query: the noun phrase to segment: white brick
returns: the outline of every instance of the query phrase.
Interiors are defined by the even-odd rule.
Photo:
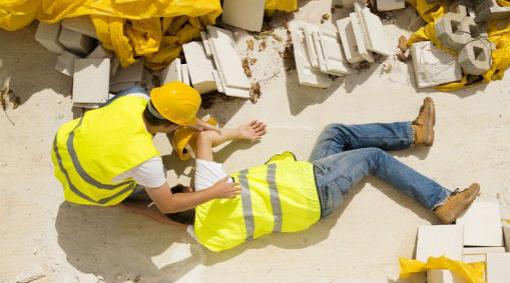
[[[116,56],[109,50],[105,49],[102,45],[98,45],[86,58],[109,58],[110,60],[110,76],[114,76],[120,65],[120,62]]]
[[[93,38],[97,39],[96,31],[94,26],[89,16],[80,16],[78,17],[68,18],[63,20],[62,22],[62,26],[67,29],[70,30],[86,35]]]
[[[203,47],[205,49],[206,57],[212,58],[211,57],[213,56],[212,53],[207,37],[207,33],[203,31],[200,32],[200,33],[202,41]]]
[[[388,38],[380,18],[376,15],[370,12],[369,8],[365,7],[357,12],[362,25],[366,48],[370,51],[386,56],[390,56],[392,52]]]
[[[60,33],[59,40],[61,44],[65,46],[65,48],[77,55],[83,56],[88,54],[95,48],[96,40],[90,37],[77,32],[62,28]]]
[[[223,9],[222,22],[227,24],[251,31],[261,31],[263,23],[264,14],[265,2],[264,0],[245,0],[241,1],[237,0],[223,0]]]
[[[181,72],[182,78],[181,80],[184,84],[191,85],[190,83],[190,79],[189,72],[187,64],[181,64]]]
[[[314,69],[311,64],[308,58],[305,48],[305,34],[304,28],[302,23],[293,22],[290,27],[292,40],[294,48],[294,54],[299,83],[303,85],[326,88],[332,85],[332,81],[327,74],[324,74],[319,71]]]
[[[195,41],[183,45],[183,50],[187,65],[192,85],[200,93],[206,93],[217,89],[216,82],[213,75],[214,69],[213,65],[211,61],[207,56],[206,52],[204,48],[204,44]]]
[[[350,17],[347,17],[336,22],[345,56],[347,61],[352,64],[357,63],[364,61],[363,57],[359,54],[351,22]]]
[[[510,274],[510,253],[488,253],[487,256],[487,282],[492,283],[505,283],[509,282]]]
[[[436,47],[430,42],[430,41],[416,42],[411,46],[410,51],[413,62],[417,85],[418,88],[422,88],[435,86],[460,80],[462,76],[461,68],[457,62],[456,57]]]
[[[393,10],[404,9],[405,7],[405,0],[377,0],[376,2],[378,12],[379,11],[388,11]]]
[[[334,32],[320,31],[316,33],[318,37],[320,43],[319,54],[319,58],[323,58],[324,64],[321,64],[321,71],[334,75],[339,76],[345,75],[350,73],[347,63],[344,58],[337,34]]]
[[[435,225],[431,226],[421,226],[418,230],[418,239],[416,251],[416,259],[425,263],[429,257],[436,257],[445,256],[454,260],[462,260],[463,242],[463,227],[459,225]],[[437,283],[442,282],[447,283],[462,282],[460,277],[446,270],[432,270],[427,272],[427,279],[429,283]]]
[[[366,43],[364,28],[362,21],[358,12],[353,12],[351,13],[350,14],[350,18],[356,44],[359,53],[362,58],[369,62],[374,62],[374,58],[370,52],[367,48]]]
[[[141,60],[136,63],[131,65],[126,68],[119,68],[116,75],[112,77],[111,81],[110,82],[110,86],[121,83],[139,83],[142,81],[144,66],[143,67],[143,62]]]
[[[318,28],[312,25],[303,23],[302,25],[304,33],[305,47],[306,53],[310,62],[311,66],[317,69],[320,69],[320,65],[318,53],[318,44],[315,40],[313,35],[318,29]]]
[[[72,77],[74,73],[74,60],[79,59],[81,58],[65,50],[62,54],[57,57],[57,61],[55,66],[55,70],[65,75],[70,76]]]
[[[39,22],[37,30],[35,36],[35,40],[39,42],[42,45],[48,50],[52,52],[60,54],[65,51],[64,47],[59,41],[59,37],[61,29],[60,24],[48,24]]]
[[[102,59],[79,59],[75,60],[74,67],[73,92],[73,103],[82,104],[102,104],[106,102],[109,96],[109,90],[108,92],[109,85],[110,59],[106,58]]]
[[[501,216],[498,202],[482,201],[474,201],[469,208],[461,217],[458,218],[456,223],[460,224],[464,226],[464,245],[469,246],[474,246],[497,247],[503,246],[503,238],[502,231]]]
[[[500,208],[502,219],[510,220],[510,191],[502,191],[504,192],[499,192],[497,195],[500,204]]]
[[[181,81],[182,77],[182,71],[181,62],[180,58],[176,58],[166,67],[161,73],[161,84],[163,85],[170,82],[177,81]]]
[[[209,34],[208,40],[211,46],[211,49],[216,66],[224,85],[228,87],[250,89],[250,82],[244,72],[239,54],[238,55],[232,33],[230,31],[211,26],[207,26]]]
[[[463,251],[463,261],[466,262],[472,263],[473,262],[486,262],[486,257],[488,253],[505,253],[505,248],[503,247],[481,247],[483,248],[475,247],[465,247]]]

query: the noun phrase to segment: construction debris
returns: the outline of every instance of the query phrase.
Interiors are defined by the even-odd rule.
[[[209,49],[210,51],[210,46],[204,42],[204,43],[194,41],[183,45],[183,52],[185,56],[191,82],[194,88],[202,94],[212,91],[217,90],[217,83],[213,75],[214,70],[213,62],[207,54],[205,49]],[[204,46],[208,46],[207,48]],[[212,57],[212,50],[211,55]]]
[[[180,58],[177,58],[169,64],[167,68],[164,69],[161,73],[161,81],[162,85],[171,82],[175,81],[179,81],[182,82],[182,69],[181,62]]]
[[[106,102],[109,98],[110,59],[106,58],[101,59],[78,59],[74,61],[73,92],[73,104],[76,106],[86,108],[97,108]]]
[[[330,14],[323,14],[321,18],[321,19],[320,23],[323,24],[327,21],[329,21],[330,17],[331,17]]]
[[[16,282],[21,283],[28,283],[43,277],[47,275],[46,274],[43,267],[37,263],[26,268],[20,273],[16,276]]]
[[[487,282],[492,283],[506,283],[510,277],[510,268],[509,270],[510,262],[510,253],[487,253],[487,259],[486,263],[487,265],[486,269],[487,277]]]
[[[89,16],[81,16],[79,17],[68,18],[63,20],[62,19],[62,24],[63,28],[82,34],[92,38],[98,39],[95,28]]]
[[[499,1],[495,0],[472,0],[472,1],[476,15],[475,20],[477,22],[482,22],[490,20],[506,18],[506,17],[510,16],[510,7],[508,6],[504,7],[499,4]]]
[[[253,51],[254,49],[254,41],[253,39],[249,39],[246,41],[247,47],[247,48],[249,51]]]
[[[393,10],[404,9],[405,7],[405,0],[377,0],[376,2],[377,10],[380,11],[389,11]]]
[[[458,62],[462,69],[465,74],[476,75],[480,75],[484,73],[490,69],[491,65],[491,44],[488,40],[472,40],[464,46],[461,50],[458,56]]]
[[[241,1],[237,0],[223,0],[223,9],[222,22],[230,25],[251,31],[261,31],[262,29],[264,14],[265,4],[265,0],[245,0]]]
[[[74,73],[74,62],[75,60],[80,58],[79,56],[75,55],[72,53],[67,51],[63,51],[57,58],[57,61],[55,66],[55,70],[67,76],[68,76],[72,77]]]
[[[503,246],[503,239],[501,217],[499,203],[494,201],[474,201],[464,215],[457,219],[456,223],[464,226],[464,245],[470,246],[487,247],[499,247]]]
[[[134,64],[133,64],[126,68],[120,68],[114,76],[110,80],[110,92],[117,92],[126,89],[131,86],[138,85],[141,83],[143,77],[144,69],[143,63],[141,60]]]
[[[92,52],[96,45],[96,40],[93,38],[77,32],[62,28],[59,36],[59,40],[62,45],[68,50],[80,56],[84,56]]]
[[[38,25],[37,30],[35,36],[35,40],[37,41],[49,51],[55,53],[60,54],[64,52],[65,48],[59,40],[61,29],[61,23],[52,24],[48,24],[40,22]]]

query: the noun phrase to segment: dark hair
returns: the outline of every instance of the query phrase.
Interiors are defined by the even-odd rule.
[[[147,105],[143,113],[144,120],[145,119],[148,123],[149,125],[154,126],[158,126],[169,125],[174,124],[174,123],[168,120],[163,120],[156,117],[152,114],[150,112]]]
[[[168,218],[173,221],[184,224],[192,225],[194,224],[195,214],[195,209],[191,209],[186,211],[168,214],[166,214],[167,218]],[[184,191],[185,187],[185,186],[179,184],[171,188],[172,194],[181,193],[187,193]]]

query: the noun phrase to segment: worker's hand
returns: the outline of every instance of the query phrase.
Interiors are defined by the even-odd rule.
[[[230,182],[226,182],[229,180],[229,177],[226,177],[214,184],[211,188],[214,192],[215,198],[234,198],[238,195],[240,194],[240,189],[239,184],[234,183]]]
[[[262,136],[266,134],[266,125],[262,122],[255,120],[254,120],[250,122],[237,128],[238,133],[239,135],[239,139],[243,139],[248,140],[253,142],[259,140],[263,137]]]

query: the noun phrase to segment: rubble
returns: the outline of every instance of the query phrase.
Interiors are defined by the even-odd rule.
[[[452,50],[458,50],[460,49],[474,38],[476,38],[480,35],[480,31],[473,18],[467,16],[466,8],[460,4],[456,12],[448,12],[435,23],[435,28],[436,36],[444,46]]]
[[[241,1],[235,0],[223,0],[223,9],[222,22],[230,25],[251,31],[261,31],[262,29],[264,14],[265,4],[265,0],[245,0]]]
[[[417,87],[422,88],[434,86],[460,80],[462,76],[461,68],[457,62],[455,56],[436,47],[430,42],[430,41],[416,42],[411,46],[410,50],[412,58],[416,80]]]
[[[404,9],[405,7],[405,0],[377,0],[376,2],[377,10],[380,11],[389,11],[393,10]]]
[[[96,41],[95,39],[80,33],[63,28],[62,27],[59,37],[60,42],[65,48],[79,56],[84,56],[90,53],[94,49],[96,45]]]
[[[74,73],[74,62],[76,59],[80,59],[80,57],[75,55],[72,53],[67,51],[63,51],[62,54],[57,57],[57,61],[55,66],[55,70],[67,76],[68,76],[72,77]]]
[[[62,20],[62,26],[66,29],[80,33],[92,38],[98,39],[95,28],[89,16],[81,16],[77,17],[69,18]]]
[[[106,102],[109,98],[110,59],[106,58],[101,59],[79,59],[75,60],[74,65],[73,88],[73,104],[76,106],[86,108],[97,108]]]
[[[35,36],[35,40],[37,41],[47,49],[51,52],[59,54],[63,53],[65,51],[65,47],[60,43],[59,38],[61,30],[61,26],[60,23],[54,24],[48,24],[41,22],[39,22]]]
[[[144,67],[141,60],[136,63],[131,65],[126,68],[120,68],[114,76],[110,80],[110,86],[109,88],[111,92],[117,92],[125,89],[131,86],[140,84],[142,80]]]
[[[215,79],[213,75],[214,69],[213,64],[207,55],[204,46],[207,45],[202,43],[194,41],[183,45],[183,52],[185,57],[189,72],[190,79],[193,86],[201,94],[216,90],[217,88],[217,84]]]
[[[114,76],[120,66],[120,62],[118,58],[110,51],[106,49],[100,44],[85,58],[109,58],[111,63],[110,70],[110,76]]]
[[[21,283],[26,283],[31,282],[38,279],[46,276],[45,270],[42,266],[38,264],[34,264],[22,270],[22,272],[17,275],[16,278],[16,282]]]
[[[466,44],[461,50],[458,56],[458,62],[462,69],[465,74],[476,75],[480,75],[484,73],[490,69],[492,57],[491,56],[491,44],[486,40],[474,40]]]
[[[364,60],[359,53],[350,18],[345,18],[340,20],[336,23],[338,28],[343,49],[347,61],[352,64],[358,63]]]
[[[510,7],[506,7],[500,6],[497,0],[472,0],[473,5],[476,13],[475,22],[483,22],[488,20],[499,19],[505,18],[510,16]]]
[[[177,58],[171,62],[161,73],[161,85],[175,81],[181,81],[182,83],[182,74],[181,59]]]
[[[181,64],[181,73],[182,77],[181,80],[184,84],[189,85],[191,85],[189,72],[188,65],[186,64]]]

